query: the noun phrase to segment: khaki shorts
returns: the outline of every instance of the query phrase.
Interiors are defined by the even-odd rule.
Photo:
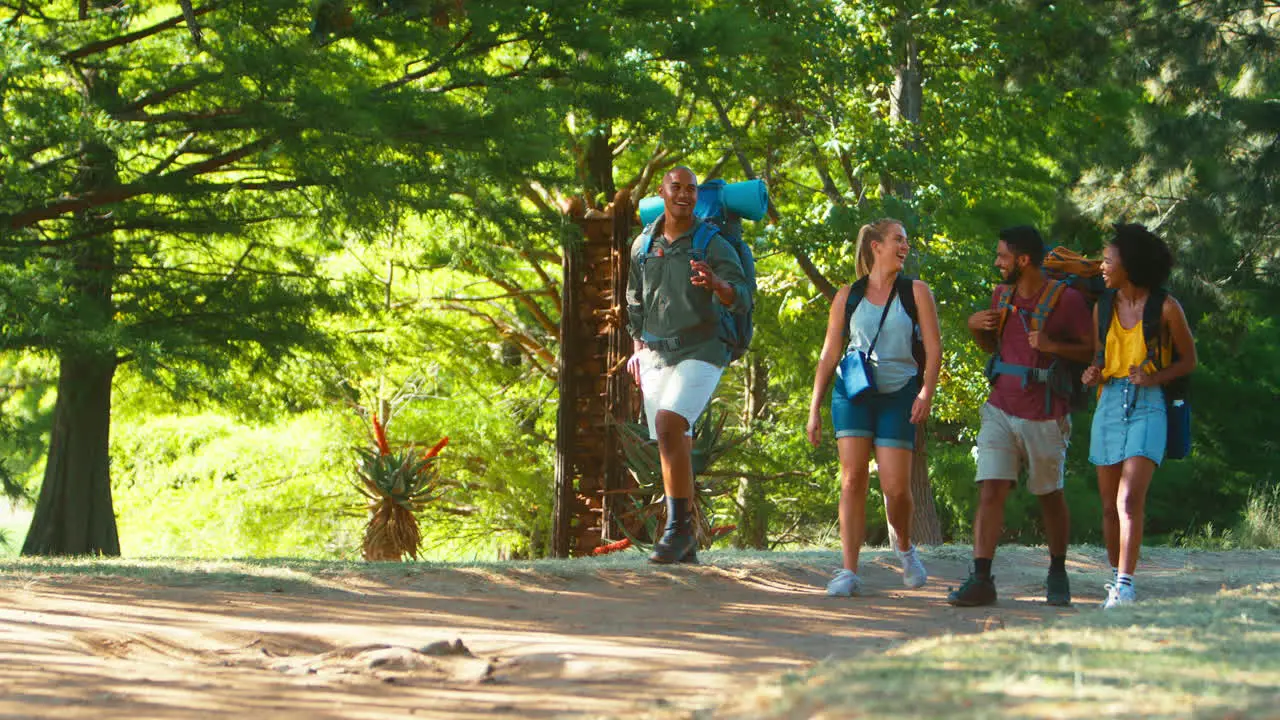
[[[980,410],[981,426],[977,441],[977,483],[989,480],[1018,480],[1024,465],[1027,471],[1027,488],[1034,495],[1044,495],[1063,489],[1066,455],[1071,429],[1070,416],[1055,419],[1029,420],[1015,417],[987,403]]]

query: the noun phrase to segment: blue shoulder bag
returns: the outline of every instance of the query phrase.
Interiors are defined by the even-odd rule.
[[[874,374],[869,359],[873,352],[893,301],[897,294],[896,282],[886,302],[874,337],[867,352],[855,349],[848,352],[837,368],[837,374],[847,397],[851,402],[866,392],[875,392]]]

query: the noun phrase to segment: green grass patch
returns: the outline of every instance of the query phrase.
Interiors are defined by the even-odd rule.
[[[1148,602],[1109,611],[1091,610],[1041,628],[1020,628],[963,636],[945,636],[913,642],[882,655],[820,665],[808,673],[788,675],[719,708],[696,713],[694,717],[739,718],[879,717],[894,718],[1094,718],[1275,717],[1280,698],[1280,584],[1268,583],[1206,595]]]
[[[680,571],[649,564],[644,553],[629,551],[599,557],[518,561],[432,562],[379,562],[315,560],[303,558],[240,559],[212,560],[181,558],[27,557],[0,559],[0,575],[28,579],[56,576],[103,577],[127,577],[167,585],[215,582],[238,585],[286,581],[295,585],[323,586],[337,578],[356,576],[377,580],[385,580],[443,570],[474,570],[498,574],[532,572],[567,579],[589,576],[599,571],[612,569],[660,572]],[[825,550],[778,552],[723,550],[704,553],[704,564],[735,569],[804,567],[834,565],[838,564],[838,553]],[[867,562],[892,553],[887,550],[867,550],[863,556]]]
[[[0,558],[10,558],[17,557],[20,551],[31,521],[32,509],[20,507],[0,498]]]

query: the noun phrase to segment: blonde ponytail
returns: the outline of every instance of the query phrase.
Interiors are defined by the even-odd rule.
[[[891,218],[882,218],[860,228],[856,242],[855,279],[860,279],[870,274],[874,264],[874,255],[872,251],[872,241],[884,242],[886,232],[890,227],[897,226],[905,227],[901,221]]]

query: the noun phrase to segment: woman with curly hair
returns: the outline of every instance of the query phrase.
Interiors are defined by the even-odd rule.
[[[1114,575],[1104,607],[1110,608],[1135,602],[1134,575],[1142,541],[1145,499],[1155,469],[1164,459],[1168,442],[1166,394],[1169,384],[1192,373],[1197,363],[1194,342],[1181,304],[1163,288],[1171,272],[1174,258],[1165,242],[1140,224],[1116,224],[1114,237],[1104,251],[1102,271],[1107,289],[1094,309],[1095,362],[1082,374],[1085,385],[1102,384],[1091,432],[1090,461],[1096,465],[1103,510],[1103,533]]]

